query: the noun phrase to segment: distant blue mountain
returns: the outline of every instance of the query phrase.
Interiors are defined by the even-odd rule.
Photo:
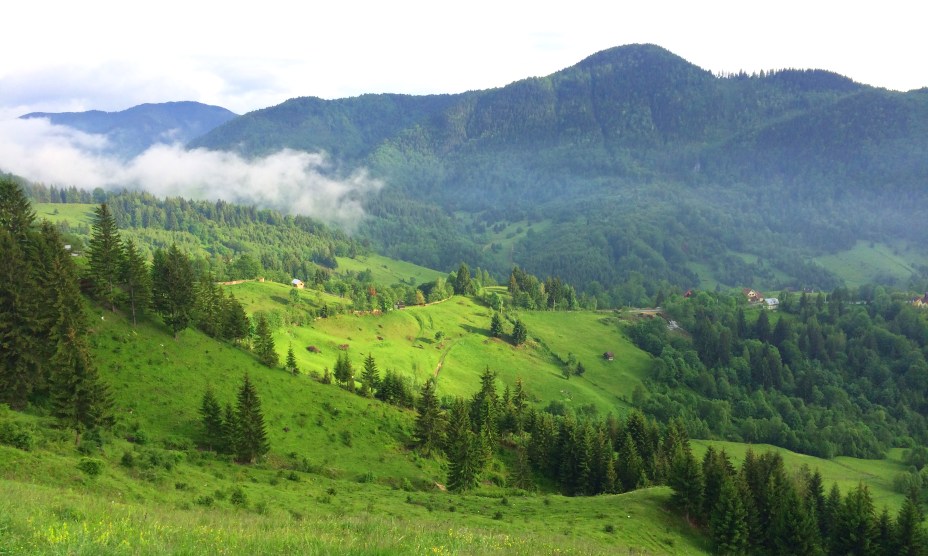
[[[110,141],[110,153],[127,158],[137,155],[155,144],[184,144],[235,118],[236,114],[224,108],[195,102],[186,101],[139,105],[119,112],[107,112],[96,110],[82,112],[48,113],[35,112],[23,115],[23,119],[48,118],[53,124],[67,126],[88,133],[106,135]]]

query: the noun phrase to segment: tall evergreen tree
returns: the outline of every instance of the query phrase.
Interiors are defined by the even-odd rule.
[[[362,390],[365,396],[371,397],[379,386],[380,379],[377,365],[372,353],[369,353],[365,359],[361,378],[362,386]]]
[[[673,504],[684,516],[691,523],[697,516],[701,508],[702,486],[702,477],[699,464],[688,448],[677,451],[672,460],[670,474],[668,478],[669,485],[673,491],[671,498]]]
[[[225,444],[224,439],[222,408],[215,396],[211,387],[207,387],[202,398],[200,410],[202,429],[202,445],[208,450],[214,450],[222,452]]]
[[[472,431],[467,404],[463,399],[456,399],[451,407],[449,421],[446,453],[449,461],[447,483],[450,490],[457,492],[468,490],[476,486],[479,481],[482,455],[477,435]]]
[[[241,303],[230,293],[228,297],[224,297],[222,305],[222,337],[227,340],[238,342],[244,340],[248,337],[250,326],[249,320]]]
[[[486,367],[481,376],[481,387],[474,395],[470,405],[470,422],[475,433],[485,434],[490,447],[495,446],[499,438],[499,429],[500,403],[496,388],[496,381],[497,373]]]
[[[238,394],[235,417],[236,421],[236,438],[235,447],[237,460],[242,463],[253,463],[269,451],[269,447],[260,400],[256,390],[248,375],[246,373]]]
[[[123,248],[115,218],[106,203],[102,204],[94,210],[94,216],[91,228],[91,236],[87,247],[88,263],[88,277],[90,278],[94,295],[114,311],[120,293],[119,286],[122,277],[124,265],[124,255]]]
[[[49,364],[53,414],[67,426],[75,431],[76,443],[80,444],[81,436],[85,431],[111,424],[112,420],[111,412],[112,404],[107,388],[98,375],[85,339],[87,325],[78,286],[76,270],[70,256],[65,252],[62,246],[52,268],[56,281],[52,294],[56,320],[50,333],[54,351]]]
[[[747,517],[747,512],[742,499],[741,493],[736,484],[739,478],[727,475],[723,477],[713,509],[708,518],[712,539],[718,553],[722,555],[739,555],[748,553],[749,543]]]
[[[222,425],[222,452],[234,455],[238,453],[239,434],[238,419],[234,408],[231,403],[226,403],[223,410]]]
[[[276,367],[279,363],[279,359],[271,332],[269,323],[263,314],[258,314],[255,329],[255,352],[259,360],[265,365],[269,367]]]
[[[419,398],[416,405],[417,415],[414,432],[414,438],[417,446],[425,455],[429,455],[443,445],[444,428],[443,417],[436,393],[436,387],[434,379],[429,378],[422,387]]]
[[[513,344],[517,346],[525,343],[527,339],[527,330],[523,322],[519,319],[517,319],[514,325],[512,337]]]
[[[896,555],[903,556],[913,556],[926,554],[928,547],[923,526],[924,516],[920,505],[918,488],[911,488],[908,492],[904,502],[898,513],[893,531],[894,542],[892,547]]]
[[[868,487],[860,482],[857,487],[849,492],[846,496],[840,512],[836,530],[832,539],[832,550],[837,553],[842,554],[865,555],[870,553],[875,524],[874,506]]]
[[[151,303],[152,289],[151,274],[141,254],[133,241],[129,239],[124,242],[123,257],[123,265],[121,273],[121,282],[127,298],[132,318],[133,325],[137,324],[137,316],[143,314]]]
[[[18,410],[26,406],[34,389],[41,386],[40,365],[38,350],[40,322],[36,315],[37,287],[33,278],[32,264],[23,248],[8,228],[0,228],[0,259],[3,263],[0,267],[0,403],[5,403]]]
[[[292,343],[288,346],[288,350],[286,358],[285,369],[295,376],[299,374],[299,371],[295,357]]]
[[[210,337],[221,337],[223,329],[223,294],[219,286],[210,273],[203,273],[196,284],[194,291],[195,296],[194,315],[198,328]]]
[[[491,319],[490,328],[490,336],[497,338],[501,338],[503,334],[502,320],[498,312],[494,312]]]
[[[191,321],[195,298],[194,289],[194,275],[191,263],[188,257],[177,248],[176,244],[172,244],[171,248],[166,252],[159,250],[154,253],[152,269],[152,304],[177,339],[179,332],[187,327]]]
[[[29,232],[35,221],[35,213],[32,209],[28,199],[20,186],[11,178],[0,178],[0,228],[8,231],[19,244],[24,245]]]

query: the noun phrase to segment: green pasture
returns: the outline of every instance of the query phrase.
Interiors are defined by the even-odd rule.
[[[851,249],[842,252],[816,257],[816,262],[841,277],[849,287],[855,287],[869,283],[879,283],[894,280],[901,284],[905,283],[915,270],[913,266],[919,264],[926,264],[928,257],[924,252],[906,245],[890,245],[882,243],[870,243],[859,240]]]
[[[375,254],[357,256],[357,258],[337,257],[338,267],[337,272],[351,271],[360,273],[369,270],[375,283],[385,285],[390,285],[402,282],[419,284],[433,282],[436,278],[447,276],[447,274],[403,261],[395,260]]]

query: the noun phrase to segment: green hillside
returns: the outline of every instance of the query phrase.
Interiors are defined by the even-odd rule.
[[[329,153],[347,167],[364,167],[387,185],[364,202],[370,216],[358,232],[382,254],[445,270],[464,260],[503,275],[514,263],[537,275],[555,275],[598,298],[600,306],[648,304],[663,289],[757,287],[770,290],[813,288],[827,290],[867,280],[904,285],[914,273],[924,279],[924,270],[882,261],[863,275],[832,260],[861,242],[899,245],[901,250],[917,250],[927,232],[920,209],[926,203],[928,95],[922,90],[901,93],[868,87],[826,70],[780,70],[756,74],[715,75],[653,44],[609,48],[551,75],[523,79],[500,88],[449,95],[415,96],[382,94],[332,100],[302,97],[239,117],[192,142],[191,146],[263,155],[285,148]],[[623,286],[637,281],[644,286],[634,296]]]

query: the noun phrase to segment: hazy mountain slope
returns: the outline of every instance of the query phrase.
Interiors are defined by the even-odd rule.
[[[48,118],[51,123],[71,127],[87,133],[106,135],[109,140],[111,151],[119,155],[129,157],[140,153],[152,145],[162,143],[168,144],[185,143],[236,117],[234,113],[224,108],[189,101],[139,105],[119,112],[107,112],[96,110],[84,112],[54,113],[28,113],[21,118]]]
[[[831,288],[842,280],[812,258],[852,249],[856,242],[916,242],[928,232],[917,208],[928,199],[924,181],[928,173],[928,96],[922,91],[897,93],[865,86],[825,70],[784,70],[754,75],[716,76],[655,45],[633,45],[604,50],[552,75],[521,80],[497,89],[436,96],[368,95],[342,100],[297,99],[240,117],[197,139],[191,146],[237,150],[250,156],[285,148],[327,151],[340,166],[364,166],[388,185],[366,204],[371,215],[360,232],[385,254],[445,269],[465,260],[503,272],[513,262],[539,274],[557,273],[586,290],[598,282],[613,302],[623,297],[611,290],[637,275],[645,277],[648,296],[663,282],[686,288],[704,284]],[[542,222],[544,231],[507,238],[507,257],[492,230]],[[572,246],[568,251],[548,249],[550,245]]]

